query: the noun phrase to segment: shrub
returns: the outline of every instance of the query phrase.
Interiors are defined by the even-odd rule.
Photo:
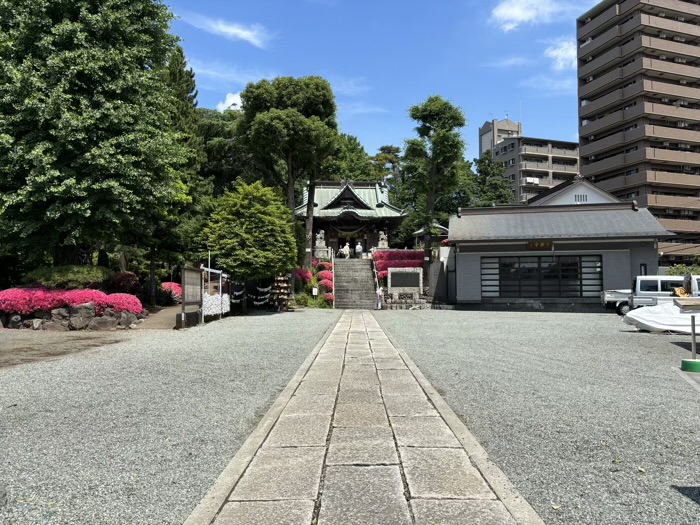
[[[335,300],[334,294],[331,293],[327,293],[324,295],[324,299],[327,304],[333,304],[333,303]]]
[[[312,272],[306,269],[297,269],[295,273],[296,273],[296,277],[297,279],[305,284],[307,284],[311,281],[313,277]]]
[[[334,274],[328,271],[322,271],[318,273],[318,279],[321,281],[326,280],[333,281],[334,279]]]
[[[319,283],[319,287],[324,289],[328,292],[332,292],[334,288],[333,287],[333,282],[329,280],[321,280]]]
[[[310,296],[306,294],[302,293],[295,295],[295,299],[297,306],[308,306],[310,301]]]
[[[132,295],[118,293],[116,294],[110,294],[107,298],[109,306],[113,308],[116,313],[119,313],[125,311],[133,313],[135,315],[140,315],[143,309],[141,303],[138,298]]]
[[[390,268],[423,268],[423,259],[419,260],[402,260],[388,261],[386,260],[375,262],[376,270],[379,272],[387,270]]]
[[[74,290],[62,293],[65,306],[75,306],[91,302],[95,305],[96,315],[102,315],[102,314],[106,308],[110,307],[107,294],[97,290]]]
[[[386,280],[388,276],[388,271],[384,270],[385,271],[379,271],[377,274],[378,280],[382,281],[386,281]]]
[[[320,262],[315,265],[316,268],[320,271],[324,270],[329,271],[333,270],[333,264],[329,262]]]
[[[179,283],[171,282],[165,282],[161,284],[162,290],[172,295],[175,302],[180,302],[182,299],[182,287]]]
[[[88,266],[66,265],[67,266],[46,267],[37,269],[27,273],[24,279],[25,284],[42,286],[48,288],[74,289],[87,288],[94,288],[100,286],[103,282],[111,277],[112,271],[107,268],[96,266]]]
[[[117,272],[105,281],[104,288],[112,292],[119,293],[128,293],[133,295],[137,295],[143,291],[137,275],[132,272]]]
[[[424,252],[420,250],[387,250],[385,251],[375,251],[373,257],[375,263],[382,261],[390,261],[394,262],[399,261],[423,261]]]

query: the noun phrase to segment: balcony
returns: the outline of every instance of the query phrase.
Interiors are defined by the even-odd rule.
[[[658,220],[661,225],[669,231],[676,233],[700,233],[700,220],[691,220],[669,219],[658,218]]]
[[[613,192],[628,188],[636,187],[644,185],[686,188],[696,188],[700,187],[700,175],[693,175],[660,171],[647,171],[630,175],[623,175],[595,183],[597,186],[606,191]]]
[[[640,195],[637,199],[638,204],[641,206],[646,206],[652,208],[668,208],[692,210],[700,210],[700,198],[688,196],[689,197],[657,195],[649,195]]]
[[[538,162],[526,161],[520,163],[520,170],[541,170],[548,171],[550,170],[550,166],[549,162]]]
[[[553,156],[564,157],[569,157],[578,158],[579,154],[578,149],[572,149],[552,147],[551,149],[551,153]]]
[[[541,154],[548,155],[550,152],[550,148],[547,146],[523,145],[519,151],[522,154]]]
[[[571,165],[555,163],[552,163],[551,168],[552,172],[558,172],[571,173],[575,174],[579,172],[579,168],[578,165]]]

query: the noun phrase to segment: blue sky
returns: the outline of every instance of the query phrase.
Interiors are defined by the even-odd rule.
[[[463,108],[469,124],[464,130],[468,159],[478,156],[478,129],[486,120],[505,118],[522,121],[525,136],[577,141],[577,124],[575,19],[598,2],[591,0],[438,0],[432,2],[413,0],[264,0],[251,1],[211,0],[165,0],[178,17],[172,29],[181,38],[186,57],[196,73],[200,107],[216,108],[235,101],[246,83],[280,75],[291,76],[319,75],[330,81],[336,97],[341,131],[357,136],[371,155],[383,144],[403,146],[404,139],[414,136],[413,124],[407,115],[408,108],[437,93]]]

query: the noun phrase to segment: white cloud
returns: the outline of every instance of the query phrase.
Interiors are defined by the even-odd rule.
[[[544,95],[568,95],[577,93],[577,80],[576,76],[559,76],[537,75],[521,82],[522,86],[533,89]]]
[[[577,48],[575,40],[571,39],[562,39],[552,42],[550,46],[546,48],[544,53],[546,57],[552,60],[552,68],[557,71],[575,70],[577,66]]]
[[[597,0],[500,0],[491,13],[491,22],[506,32],[514,30],[523,25],[530,25],[545,24],[569,18],[575,18],[597,3]]]
[[[224,113],[223,112],[228,109],[235,110],[240,110],[242,107],[240,92],[238,93],[227,93],[224,101],[220,102],[216,105],[216,109],[220,112]]]
[[[363,115],[369,114],[386,113],[389,111],[382,107],[362,102],[351,102],[347,103],[339,104],[339,112],[348,116]]]
[[[189,13],[183,16],[183,21],[197,28],[216,35],[235,41],[244,41],[256,47],[263,49],[267,46],[272,37],[264,26],[260,24],[256,24],[246,25],[221,19],[215,19],[193,13]]]
[[[204,89],[224,91],[223,90],[230,90],[232,86],[244,86],[250,82],[256,82],[264,78],[273,78],[279,75],[275,72],[244,69],[218,62],[211,62],[191,59],[188,63],[195,73],[197,80],[198,86]]]
[[[330,77],[330,81],[334,94],[352,97],[362,96],[370,91],[370,87],[366,82],[364,78],[354,78],[334,77]]]
[[[533,60],[525,57],[511,57],[489,64],[492,67],[503,68],[514,67],[518,67],[527,65],[532,64]]]

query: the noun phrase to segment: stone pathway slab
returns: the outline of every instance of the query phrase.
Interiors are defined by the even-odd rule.
[[[264,502],[260,501],[250,502],[230,502],[223,509],[216,520],[214,525],[309,525],[312,519],[314,507],[314,500],[306,501],[284,501]]]
[[[415,517],[415,525],[518,525],[501,501],[484,501],[480,500],[464,501],[456,501],[422,500],[418,499],[411,502],[412,509]]]

